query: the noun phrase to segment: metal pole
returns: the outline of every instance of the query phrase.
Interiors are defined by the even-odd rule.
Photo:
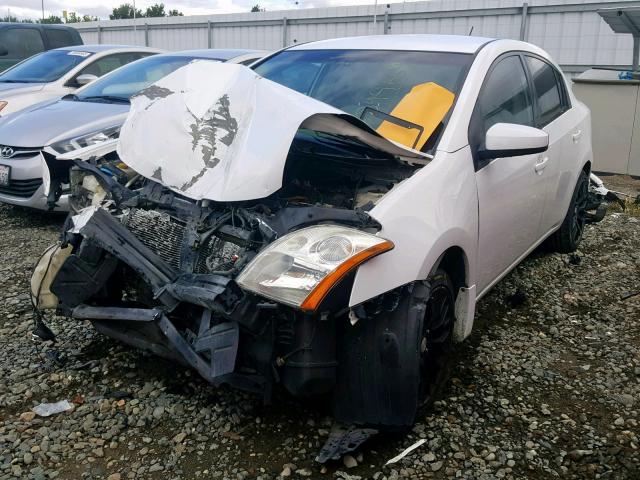
[[[520,35],[519,39],[522,41],[526,41],[527,31],[526,33],[528,21],[528,3],[524,2],[522,6],[521,23],[520,31]]]
[[[42,17],[42,21],[43,20],[45,19],[44,8],[44,0],[41,0]]]
[[[374,31],[377,24],[377,8],[378,0],[375,0],[374,7],[374,12],[373,21]]]
[[[385,10],[384,17],[384,34],[387,35],[390,28],[389,23],[389,14],[388,10]]]
[[[208,39],[207,48],[212,48],[212,25],[210,20],[208,20],[207,23],[207,31]]]
[[[102,36],[102,30],[100,25],[98,25],[97,28],[98,44],[101,44]]]
[[[149,25],[145,22],[144,26],[144,30],[145,46],[149,47]]]
[[[133,25],[134,35],[135,37],[136,29],[136,11],[135,0],[133,0]]]
[[[638,71],[639,66],[640,46],[640,37],[634,35],[633,38],[633,64],[632,69],[634,72]]]
[[[288,25],[287,17],[283,17],[282,22],[282,46],[283,48],[287,46],[287,23]]]

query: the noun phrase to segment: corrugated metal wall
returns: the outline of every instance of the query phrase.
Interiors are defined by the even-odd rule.
[[[630,35],[614,34],[597,13],[598,8],[629,6],[640,6],[640,1],[592,0],[502,0],[432,0],[432,1],[385,4],[365,6],[339,7],[220,15],[138,19],[134,29],[133,20],[103,21],[73,25],[79,30],[85,43],[140,44],[170,50],[201,48],[251,48],[273,50],[292,44],[337,37],[387,33],[391,34],[412,33],[467,34],[473,29],[473,35],[526,40],[548,50],[569,75],[593,66],[631,65],[632,40]]]

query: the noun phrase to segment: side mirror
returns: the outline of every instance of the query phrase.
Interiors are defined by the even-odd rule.
[[[8,54],[9,53],[7,48],[3,46],[0,46],[0,56],[7,56]]]
[[[78,85],[83,86],[88,84],[98,79],[97,75],[91,74],[83,74],[78,76],[75,80]]]
[[[542,130],[528,126],[505,123],[498,123],[489,128],[486,134],[485,143],[485,149],[479,152],[481,159],[492,159],[496,158],[520,156],[544,152],[548,149],[549,141],[548,134]]]

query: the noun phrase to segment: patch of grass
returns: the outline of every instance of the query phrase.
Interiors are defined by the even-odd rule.
[[[625,201],[625,206],[624,213],[628,214],[628,215],[636,217],[640,217],[640,204],[636,203],[635,199],[631,198],[627,198]],[[615,203],[611,203],[608,207],[608,213],[617,212],[623,212],[623,210],[619,204]]]

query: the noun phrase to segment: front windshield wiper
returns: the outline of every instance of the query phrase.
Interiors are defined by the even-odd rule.
[[[0,79],[0,82],[5,83],[35,83],[26,80],[22,80],[6,79],[7,80]]]
[[[102,101],[106,103],[124,103],[129,104],[130,100],[125,97],[114,96],[108,95],[94,95],[96,96],[77,97],[78,100],[83,101]]]

